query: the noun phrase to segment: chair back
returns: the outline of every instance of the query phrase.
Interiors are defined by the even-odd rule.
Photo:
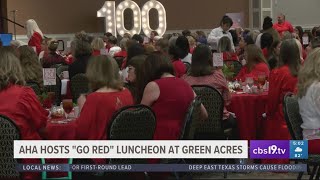
[[[224,63],[225,64],[230,68],[231,68],[231,69],[234,73],[234,77],[236,77],[240,71],[242,67],[242,65],[239,61],[231,60],[225,60]]]
[[[39,85],[37,83],[31,82],[27,82],[26,86],[27,86],[33,89],[33,90],[37,96],[41,95],[41,91]]]
[[[122,108],[116,112],[113,116],[110,124],[106,131],[108,139],[113,140],[152,140],[153,138],[156,127],[156,118],[155,114],[152,109],[147,106],[143,105],[136,105],[132,106],[127,106]],[[142,163],[147,163],[147,159],[111,159],[110,162],[111,164]]]
[[[218,90],[210,86],[206,85],[194,85],[192,87],[195,92],[200,98],[202,103],[206,109],[208,114],[208,119],[200,124],[197,128],[196,133],[196,138],[199,139],[224,139],[225,137],[223,131],[222,125],[223,117],[224,101],[222,96]]]
[[[291,93],[287,93],[284,98],[283,109],[286,122],[287,126],[293,140],[302,140],[303,138],[302,130],[301,126],[303,122],[302,118],[299,112],[299,105],[297,99],[298,98]]]
[[[190,140],[194,139],[194,135],[196,128],[200,121],[201,105],[200,97],[198,96],[196,96],[196,97],[192,102],[189,108],[185,118],[185,121],[182,128],[181,127],[181,132],[180,139],[186,140]]]
[[[119,67],[119,69],[121,69],[123,61],[124,61],[125,57],[119,56],[115,56],[114,58],[116,61]]]
[[[187,62],[183,62],[186,68],[186,74],[190,74],[189,73],[191,70],[191,64]]]
[[[73,99],[73,102],[76,102],[80,95],[86,93],[88,93],[89,90],[88,85],[88,80],[85,74],[77,74],[71,78],[71,91]]]
[[[60,67],[61,66],[63,65],[61,64],[55,64],[50,67],[51,68],[56,68],[56,69]]]
[[[69,66],[67,65],[60,65],[58,68],[57,66],[56,73],[59,77],[60,76],[62,72],[67,71],[68,71]]]
[[[20,140],[21,136],[20,137],[20,132],[18,128],[13,121],[8,118],[4,116],[0,115],[0,177],[6,179],[16,178],[16,179],[20,177],[19,173],[16,169],[16,165],[18,164],[18,160],[14,158],[13,148],[14,146],[14,140]]]

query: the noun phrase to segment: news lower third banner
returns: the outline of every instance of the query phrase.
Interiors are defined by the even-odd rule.
[[[149,159],[153,158],[166,159],[213,159],[226,158],[233,159],[248,158],[248,141],[244,140],[227,140],[214,141],[210,140],[206,141],[200,141],[162,140],[157,141],[153,140],[124,140],[120,141],[116,140],[94,141],[45,141],[23,140],[16,140],[14,143],[14,158],[20,159],[23,158],[73,158],[90,159],[101,158],[128,159],[132,158],[139,159]]]
[[[42,171],[51,172],[271,172],[307,172],[307,164],[120,164],[116,165],[108,164],[99,164],[101,165],[93,164],[49,164],[45,165],[41,164],[18,164],[16,168],[21,172],[44,172]]]

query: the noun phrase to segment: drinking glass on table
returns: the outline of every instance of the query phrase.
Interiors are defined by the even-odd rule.
[[[64,99],[62,102],[63,110],[64,108],[65,116],[67,121],[70,121],[70,119],[68,119],[68,115],[70,114],[73,109],[73,103],[72,99]]]
[[[47,94],[49,101],[50,99],[51,105],[55,104],[56,97],[55,96],[55,92],[48,92]]]
[[[254,84],[254,80],[253,77],[247,77],[246,80],[247,85],[251,88]]]

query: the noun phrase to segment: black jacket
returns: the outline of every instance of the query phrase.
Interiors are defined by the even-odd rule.
[[[84,73],[86,73],[86,70],[87,66],[90,56],[84,56],[76,58],[76,59],[71,65],[70,64],[68,69],[69,73],[69,77],[70,79],[77,74]]]

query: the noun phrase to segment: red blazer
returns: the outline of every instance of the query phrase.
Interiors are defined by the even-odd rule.
[[[249,73],[247,66],[242,67],[242,68],[238,74],[235,79],[242,80],[240,81],[245,81],[247,77],[254,77],[252,78],[257,79],[259,74],[262,73],[264,73],[268,79],[270,71],[268,65],[265,63],[261,62],[261,63],[256,64],[253,69]]]
[[[12,120],[17,126],[20,131],[22,141],[23,140],[41,140],[42,138],[40,130],[46,127],[48,112],[43,109],[36,95],[32,89],[28,87],[24,87],[19,85],[11,85],[6,89],[0,91],[0,114],[6,116]],[[40,179],[40,173],[32,172],[22,173],[22,179]],[[22,162],[28,164],[39,164],[41,160],[37,159],[22,159]]]
[[[41,47],[42,39],[43,39],[41,35],[37,32],[34,32],[28,43],[28,45],[32,47],[36,47],[36,51],[38,55],[39,55],[41,51]]]

